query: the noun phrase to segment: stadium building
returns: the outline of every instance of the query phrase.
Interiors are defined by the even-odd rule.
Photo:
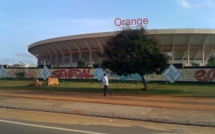
[[[46,63],[47,64],[52,65],[52,67],[76,67],[79,59],[85,59],[85,60],[90,68],[97,62],[101,61],[101,56],[100,56],[103,52],[107,41],[118,33],[115,30],[114,32],[110,32],[96,33],[75,35],[55,38],[39,41],[29,45],[28,50],[29,52],[38,58],[38,65]],[[215,52],[215,29],[155,29],[153,30],[147,30],[149,35],[155,36],[160,42],[159,47],[163,53],[171,57],[169,63],[177,64],[181,64],[183,66],[191,66],[192,63],[197,63],[201,66],[207,65],[207,61],[210,56]]]

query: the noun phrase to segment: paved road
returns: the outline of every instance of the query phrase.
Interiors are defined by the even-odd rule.
[[[102,132],[91,131],[83,130],[85,129],[81,126],[83,125],[70,126],[58,124],[48,124],[44,125],[37,123],[33,123],[17,121],[3,120],[0,119],[0,127],[1,133],[6,134],[81,134],[79,133],[86,134],[106,134]],[[98,130],[99,127],[100,131],[104,131],[106,130],[102,130],[98,125],[98,129],[97,127],[93,126],[92,127],[92,128],[89,125],[88,128],[93,129]],[[59,127],[60,126],[62,127]]]
[[[0,127],[1,133],[10,134],[36,134],[40,133],[45,134],[77,134],[118,134],[122,133],[123,134],[141,134],[145,133],[149,134],[162,133],[169,133],[180,134],[184,133],[195,134],[212,134],[215,132],[215,128],[198,126],[188,126],[172,124],[156,123],[140,121],[136,121],[116,119],[102,118],[87,116],[83,116],[67,114],[44,112],[23,110],[11,109],[4,109],[0,108]]]
[[[134,127],[136,126],[129,127],[111,126],[91,125],[71,125],[53,124],[49,124],[47,123],[44,125],[36,123],[32,123],[16,121],[4,120],[0,120],[0,127],[1,133],[8,134],[120,134],[118,133],[125,134],[140,134],[144,133],[148,134],[153,133],[161,133],[166,131],[161,131],[146,128],[142,127]]]

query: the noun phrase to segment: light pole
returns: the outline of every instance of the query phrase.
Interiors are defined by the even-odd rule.
[[[92,69],[93,67],[94,61],[96,61],[96,58],[92,60]]]

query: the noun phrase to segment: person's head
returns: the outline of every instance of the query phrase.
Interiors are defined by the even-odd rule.
[[[106,73],[104,73],[104,76],[106,76]]]

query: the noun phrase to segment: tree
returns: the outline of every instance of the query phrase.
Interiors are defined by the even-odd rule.
[[[83,59],[79,59],[77,65],[77,67],[86,67],[86,61]]]
[[[211,55],[208,60],[208,65],[211,66],[215,66],[215,55]]]
[[[24,79],[25,77],[25,72],[16,72],[15,75],[17,79]]]
[[[167,57],[166,57],[161,53],[159,48],[158,47],[159,43],[157,39],[151,36],[147,35],[147,33],[144,28],[140,28],[142,29],[126,29],[121,31],[115,36],[108,41],[106,46],[104,48],[102,67],[109,70],[118,75],[125,75],[125,76],[137,73],[141,76],[144,85],[144,89],[147,90],[147,87],[144,75],[148,75],[153,73],[160,74],[167,68]]]
[[[197,62],[191,62],[191,65],[194,67],[199,67],[201,65]]]

